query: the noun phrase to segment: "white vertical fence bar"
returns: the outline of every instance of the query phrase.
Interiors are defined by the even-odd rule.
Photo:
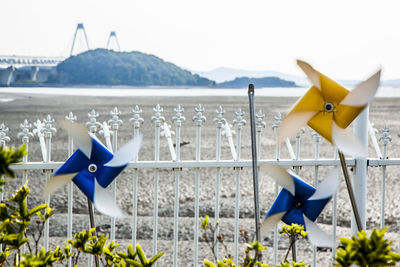
[[[6,142],[8,142],[10,141],[10,137],[7,136],[7,132],[10,130],[3,124],[5,123],[1,123],[0,126],[0,147],[4,147],[6,146]],[[0,200],[1,202],[4,198],[4,188],[2,185],[0,188],[1,188],[0,196]],[[0,178],[2,178],[1,176]]]
[[[215,230],[214,239],[215,248],[214,246],[214,252],[217,258],[219,257],[219,248],[217,240],[219,233],[219,219],[220,197],[220,180],[221,170],[220,168],[216,168],[216,172],[215,195],[215,213],[214,217],[216,226]],[[216,110],[217,115],[213,120],[216,124],[217,131],[216,138],[216,160],[218,163],[221,159],[221,130],[223,123],[225,120],[223,116],[225,112],[221,106],[219,106]]]
[[[98,129],[98,128],[102,127],[102,125],[99,121],[98,123],[96,118],[100,115],[93,109],[88,113],[89,123],[88,121],[85,125],[88,127],[88,131],[92,134],[95,135]],[[88,260],[88,265],[89,267],[93,266],[93,256],[91,255],[89,255]],[[90,216],[89,218],[89,229],[90,227]],[[88,200],[88,205],[93,205],[89,202]],[[93,212],[94,214],[94,210],[93,208]],[[95,222],[95,218],[94,216],[94,220]]]
[[[49,163],[51,160],[51,143],[52,133],[56,133],[56,129],[51,125],[54,123],[54,118],[53,120],[49,114],[44,120],[44,127],[42,128],[42,132],[44,135],[45,140],[46,144],[46,155],[47,155],[46,159],[46,163]],[[44,227],[44,247],[46,251],[48,250],[49,246],[49,222],[50,220],[48,219],[45,224]],[[45,173],[46,178],[45,181],[47,182],[50,178],[51,173],[50,170],[46,170]],[[46,203],[50,206],[50,197],[49,195],[46,199]]]
[[[239,265],[238,249],[239,237],[239,227],[240,205],[240,185],[241,171],[239,167],[235,167],[236,175],[236,181],[235,204],[235,222],[234,245],[234,260],[236,265]],[[242,127],[247,123],[243,118],[244,112],[239,108],[235,113],[237,117],[233,120],[233,124],[236,125],[237,137],[237,146],[236,150],[237,150],[236,157],[235,161],[240,161],[241,151],[241,133]]]
[[[46,146],[42,130],[43,126],[43,124],[40,120],[36,120],[38,121],[34,122],[35,129],[33,129],[33,133],[37,135],[39,139],[43,162],[46,162],[47,157],[46,153]]]
[[[367,172],[367,162],[366,158],[356,158],[356,163],[354,179],[354,184],[353,182],[355,196],[357,205],[359,211],[361,222],[363,229],[366,229],[366,193],[367,178],[366,180]],[[367,150],[368,148],[368,121],[369,107],[366,107],[354,121],[354,133],[357,138]],[[358,232],[355,221],[354,215],[352,215],[352,221],[351,223],[352,233],[354,236]]]
[[[321,138],[321,137],[317,132],[313,131],[312,134],[313,137],[315,141],[315,160],[318,160],[319,158],[319,146]],[[319,168],[319,166],[315,166],[314,169],[314,185],[315,187],[318,186]],[[315,267],[316,267],[316,263],[317,259],[316,260],[317,254],[317,250],[316,246],[313,246],[313,255],[312,266]]]
[[[257,112],[256,117],[256,123],[255,121],[257,137],[256,139],[257,141],[257,161],[260,161],[261,157],[261,136],[262,130],[266,127],[266,123],[263,120],[265,116],[265,113],[264,115],[261,109]]]
[[[137,224],[137,203],[138,199],[137,195],[138,189],[137,190],[138,184],[138,173],[137,169],[133,169],[133,200],[132,221],[132,244],[134,248],[136,246]],[[132,118],[128,119],[133,123],[134,131],[134,137],[139,136],[140,132],[140,127],[142,123],[143,125],[144,120],[141,116],[142,111],[137,104],[134,109],[132,109],[133,114],[134,114]],[[139,158],[138,155],[135,159],[135,162],[137,162]]]
[[[273,265],[277,265],[278,257],[278,225],[274,225],[273,249]],[[278,112],[274,117],[275,122],[272,126],[272,131],[273,129],[276,138],[274,139],[278,140],[277,135],[282,118],[282,114]],[[276,148],[275,158],[278,162],[280,158],[280,145],[278,141],[277,141],[275,146]],[[275,190],[274,197],[276,198],[279,192],[279,186],[277,182],[275,182]]]
[[[386,181],[386,165],[384,165],[380,168],[382,168],[382,172],[381,193],[381,217],[380,226],[382,230],[385,226],[385,201]],[[392,139],[390,135],[390,129],[389,129],[386,124],[382,130],[383,132],[379,139],[379,140],[383,142],[383,152],[382,159],[387,159],[387,145]]]
[[[29,139],[33,137],[33,133],[30,132],[30,128],[32,128],[32,125],[26,120],[24,120],[24,123],[20,124],[21,132],[19,132],[17,136],[18,138],[22,138],[22,143],[25,145],[26,153],[27,151],[26,155],[24,155],[22,160],[24,164],[28,162],[29,146]],[[27,176],[28,172],[27,170],[23,170],[22,173],[22,180],[23,184],[25,184],[27,180]],[[26,247],[24,244],[21,250],[22,253],[25,253]]]
[[[18,133],[17,137],[20,138],[22,138],[22,143],[25,145],[26,151],[29,152],[29,139],[33,137],[33,133],[31,131],[30,133],[30,128],[32,128],[32,126],[27,120],[23,120],[25,121],[21,124],[20,123],[20,127],[22,131]],[[25,169],[22,174],[23,174],[23,183],[24,185],[27,179],[27,172]],[[23,157],[23,163],[27,163],[28,161],[28,153]]]
[[[199,232],[198,234],[199,228],[199,195],[200,173],[200,168],[196,168],[195,173],[195,204],[194,227],[194,266],[197,267],[198,265],[198,240]],[[201,128],[203,123],[205,122],[206,118],[203,114],[204,113],[204,109],[200,104],[195,108],[196,114],[192,119],[196,124],[197,128],[196,129],[196,161],[199,162],[201,158],[200,156],[201,148]]]
[[[118,149],[118,132],[119,126],[121,126],[123,122],[119,119],[119,115],[121,114],[116,106],[111,112],[110,110],[110,115],[113,117],[107,122],[111,125],[112,135],[112,151],[115,153]],[[110,238],[111,240],[115,240],[115,217],[111,217],[111,227]],[[115,203],[116,201],[116,182],[115,178],[112,184],[112,196]]]
[[[177,267],[179,264],[178,259],[178,255],[179,247],[178,249],[179,239],[179,186],[180,174],[181,170],[178,168],[174,168],[175,178],[175,189],[174,196],[175,194],[174,209],[174,239],[173,248],[174,246],[173,253],[173,266]],[[179,104],[174,110],[176,114],[172,118],[173,121],[176,127],[176,140],[175,144],[176,152],[176,161],[179,162],[180,160],[180,139],[182,122],[186,119],[183,115],[184,110]]]
[[[333,205],[332,210],[333,208],[332,215],[332,223],[333,227],[332,232],[334,244],[336,244],[337,236],[337,202],[338,192],[336,192],[333,197]],[[336,261],[335,260],[336,254],[336,247],[335,245],[332,249],[332,262]],[[337,160],[338,158],[338,150],[335,146],[334,159]]]
[[[73,184],[71,181],[68,185],[68,205],[67,226],[67,238],[72,238],[72,233],[73,213]],[[73,153],[73,140],[72,136],[68,135],[68,157],[70,157]],[[71,111],[68,116],[65,117],[65,119],[71,122],[73,122],[77,120],[77,118]],[[68,263],[68,267],[72,267],[72,259],[69,259]]]
[[[159,169],[154,169],[154,198],[153,221],[153,255],[157,255],[157,248],[158,228],[158,197],[159,175]],[[160,129],[161,125],[165,120],[165,119],[162,115],[163,110],[158,103],[154,109],[155,115],[151,117],[151,121],[155,123],[155,134],[154,161],[157,162],[159,161],[160,133]]]
[[[301,134],[305,133],[304,132],[304,129],[300,129],[300,130],[301,131],[297,132],[296,137],[296,146],[295,159],[298,160],[300,159],[300,150],[301,138]],[[295,173],[298,174],[299,174],[300,167],[299,166],[295,166]],[[296,243],[295,244],[296,246]]]

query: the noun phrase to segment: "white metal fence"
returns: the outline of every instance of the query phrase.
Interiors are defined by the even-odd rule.
[[[206,120],[203,107],[199,104],[192,115],[192,123],[186,122],[187,127],[195,127],[195,160],[181,160],[180,145],[173,144],[181,144],[181,131],[185,120],[183,108],[179,105],[174,109],[175,115],[170,119],[166,119],[163,115],[163,109],[157,104],[149,122],[154,126],[154,135],[144,137],[147,139],[154,138],[154,160],[148,161],[140,161],[140,152],[138,159],[128,165],[127,169],[133,169],[132,229],[131,242],[136,244],[138,218],[137,214],[138,198],[138,170],[143,169],[152,169],[154,182],[152,237],[153,254],[157,253],[159,209],[158,199],[160,170],[166,169],[173,170],[175,180],[174,199],[173,238],[173,266],[181,266],[178,258],[179,232],[179,206],[180,180],[183,169],[194,169],[195,179],[193,249],[193,265],[197,266],[202,260],[197,253],[200,239],[199,228],[199,197],[201,170],[204,168],[215,169],[215,221],[219,221],[220,210],[221,168],[234,168],[235,211],[233,215],[235,220],[234,239],[234,256],[237,263],[239,256],[239,220],[241,205],[240,199],[241,193],[240,180],[243,173],[243,168],[251,168],[251,159],[242,159],[242,135],[243,127],[246,123],[244,111],[240,109],[236,110],[232,125],[225,119],[223,107],[219,107],[212,121],[215,125],[216,136],[215,159],[201,159],[202,137],[202,129]],[[257,146],[259,164],[276,164],[288,167],[292,167],[297,171],[303,167],[314,167],[314,181],[318,182],[320,168],[327,166],[339,166],[340,163],[336,156],[332,158],[320,158],[320,146],[321,138],[316,132],[312,133],[314,145],[314,157],[307,159],[301,159],[300,152],[301,132],[295,137],[294,150],[289,140],[281,146],[275,145],[275,158],[265,159],[261,147],[263,140],[263,134],[266,124],[263,120],[265,116],[260,109],[256,114]],[[52,141],[56,132],[54,119],[49,115],[42,121],[38,120],[31,125],[26,119],[21,125],[17,138],[23,142],[29,151],[29,145],[39,140],[42,157],[42,162],[33,162],[28,160],[28,156],[23,157],[24,164],[11,166],[22,177],[22,181],[26,180],[30,171],[41,170],[45,173],[45,179],[49,179],[52,171],[58,168],[64,162],[52,162]],[[382,176],[381,185],[381,205],[380,226],[385,227],[385,195],[386,167],[393,165],[400,165],[400,158],[387,159],[387,147],[391,139],[389,128],[385,126],[377,141],[376,130],[370,126],[369,132],[371,139],[371,150],[375,151],[376,157],[367,158],[367,166],[372,167],[380,167]],[[108,122],[100,123],[97,119],[98,115],[95,110],[90,111],[86,123],[88,131],[100,137],[110,149],[115,151],[118,146],[118,135],[122,122],[119,111],[116,107],[110,112],[111,118]],[[138,135],[144,122],[142,110],[136,105],[129,122],[133,135]],[[68,187],[68,222],[67,237],[72,238],[73,196],[73,186],[71,183]],[[0,146],[9,145],[8,127],[1,123],[0,128]],[[337,196],[333,200],[332,222],[333,228],[333,236],[336,240],[337,210]],[[273,250],[273,263],[278,262],[278,237],[276,228],[274,233]],[[232,156],[230,160],[221,160],[221,150],[222,144],[227,144]],[[160,146],[168,147],[170,155],[170,160],[160,160]],[[115,218],[110,218],[111,231],[110,238],[115,240]],[[44,245],[47,249],[49,245],[49,224],[45,228]],[[278,129],[281,115],[277,113],[272,128],[275,133]],[[73,141],[69,136],[68,141],[68,155],[73,153]],[[64,119],[77,122],[77,118],[70,112]],[[353,159],[346,159],[348,167],[354,167],[357,162]],[[118,190],[114,182],[111,189],[115,198]],[[317,261],[317,251],[314,247],[313,258],[313,266]],[[281,149],[289,155],[288,159],[281,158]],[[275,188],[275,194],[278,194],[278,186],[271,183]],[[10,144],[18,147],[17,141]],[[335,248],[332,252],[332,260],[335,254]],[[51,204],[50,197],[45,201]],[[382,154],[379,142],[383,148]],[[263,202],[259,205],[265,206]]]

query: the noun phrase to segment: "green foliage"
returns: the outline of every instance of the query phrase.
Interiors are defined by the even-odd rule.
[[[23,156],[27,154],[26,148],[25,150],[25,145],[22,145],[21,147],[16,150],[12,147],[0,147],[0,177],[4,175],[10,178],[14,178],[15,174],[14,174],[13,170],[11,170],[9,166],[13,164],[17,163],[21,161]],[[0,182],[0,186],[5,184],[5,179],[1,178]]]
[[[292,261],[293,262],[285,261],[281,263],[280,266],[281,267],[300,267],[307,266],[304,262],[297,262],[299,263]],[[311,265],[307,265],[309,266]]]
[[[387,228],[381,230],[377,229],[373,230],[369,238],[364,230],[360,232],[355,237],[354,235],[351,239],[343,237],[339,239],[344,248],[340,248],[337,252],[335,266],[340,266],[345,267],[350,266],[353,264],[363,267],[370,266],[368,267],[383,266],[393,266],[400,261],[400,254],[392,252],[390,245],[393,243],[384,238]]]
[[[306,238],[308,232],[304,231],[304,226],[292,223],[291,225],[285,225],[281,227],[280,234],[282,235],[286,235],[290,238],[302,239]]]
[[[236,267],[236,265],[234,263],[233,258],[225,258],[221,261],[217,260],[217,265],[216,265],[210,261],[206,259],[204,261],[205,266],[210,267]]]
[[[178,67],[155,56],[146,54],[139,52],[119,52],[103,49],[96,49],[68,58],[57,66],[57,74],[49,78],[49,83],[53,83],[79,85],[106,85],[110,86],[115,85],[146,86],[178,86],[182,85],[197,86],[213,86],[215,82],[191,73]]]

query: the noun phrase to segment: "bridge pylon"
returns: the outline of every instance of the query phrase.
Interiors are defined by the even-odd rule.
[[[85,28],[84,27],[83,23],[78,23],[77,26],[74,36],[71,50],[70,55],[71,56],[72,56],[74,52],[74,48],[76,44],[78,33],[80,33],[81,32],[85,41],[86,47],[87,49],[83,51],[86,51],[90,49],[89,46],[89,44]],[[81,52],[83,52],[82,50]]]
[[[120,47],[117,36],[115,31],[111,31],[107,42],[106,49],[110,50],[114,50],[120,52]],[[116,46],[116,50],[115,48]]]

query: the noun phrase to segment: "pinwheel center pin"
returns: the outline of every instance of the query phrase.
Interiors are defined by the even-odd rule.
[[[90,164],[88,167],[88,171],[92,173],[95,173],[97,170],[97,166],[94,164]]]
[[[327,101],[324,105],[324,108],[325,112],[329,112],[329,113],[333,111],[334,109],[334,105],[332,103],[328,102]]]
[[[303,207],[303,203],[300,201],[295,201],[294,203],[294,207],[297,209],[301,209]]]

